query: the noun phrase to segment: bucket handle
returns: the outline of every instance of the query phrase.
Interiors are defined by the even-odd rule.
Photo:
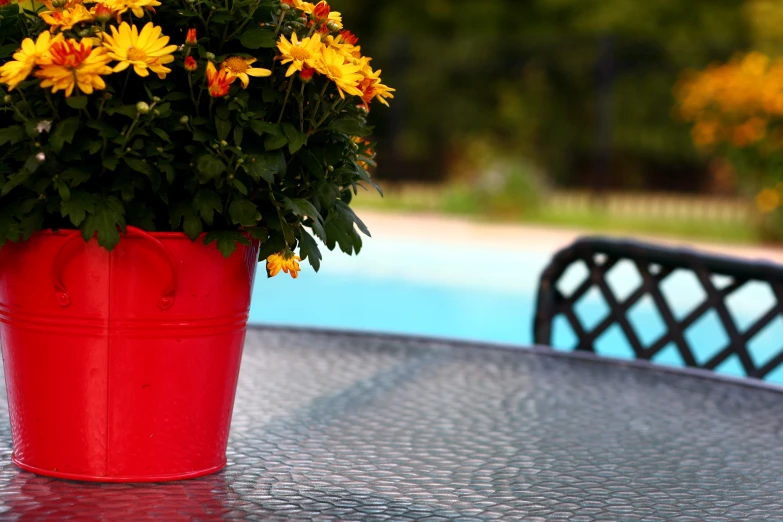
[[[154,245],[168,261],[171,275],[169,283],[163,292],[157,306],[164,311],[170,310],[173,306],[179,278],[177,264],[168,248],[159,240],[148,233],[133,226],[127,226],[127,235],[140,237],[146,239]],[[71,299],[62,279],[62,273],[68,261],[67,253],[71,244],[77,239],[81,239],[81,233],[77,231],[72,234],[63,244],[55,258],[51,275],[58,305],[65,308],[71,305]]]

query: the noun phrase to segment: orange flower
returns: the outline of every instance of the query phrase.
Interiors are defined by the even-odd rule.
[[[192,72],[196,71],[198,69],[198,65],[196,61],[192,56],[187,56],[184,62],[184,67],[187,71]]]
[[[103,3],[97,3],[93,10],[93,13],[95,20],[102,23],[110,20],[113,16],[113,12],[110,7]]]
[[[300,71],[299,76],[301,81],[307,83],[308,83],[313,80],[312,79],[316,71],[312,68],[306,66]]]
[[[218,71],[214,64],[210,61],[207,66],[206,73],[209,92],[212,97],[217,98],[226,96],[229,92],[230,86],[236,79],[236,77],[230,75],[230,72],[226,69],[222,69]]]
[[[297,279],[301,269],[299,265],[300,257],[295,255],[289,249],[288,251],[276,254],[274,254],[267,259],[267,270],[269,278],[277,276],[282,271],[290,274],[293,279]]]
[[[111,60],[104,47],[93,47],[93,40],[86,38],[79,42],[71,39],[54,43],[51,48],[49,57],[44,57],[39,63],[40,69],[34,75],[43,81],[39,84],[43,88],[51,88],[53,94],[63,89],[66,97],[70,97],[77,87],[81,93],[92,94],[94,90],[107,88],[101,76],[111,74],[113,70],[107,65]]]
[[[196,46],[197,44],[197,30],[194,28],[190,28],[187,32],[185,43],[189,46]]]
[[[781,205],[781,194],[775,189],[768,188],[761,191],[756,198],[756,205],[760,212],[764,214],[769,214],[778,209]]]
[[[356,45],[360,39],[348,30],[344,30],[339,33],[343,42],[352,45]]]
[[[329,4],[325,1],[320,1],[315,7],[313,11],[313,15],[316,21],[321,22],[326,21],[329,17],[331,10]]]

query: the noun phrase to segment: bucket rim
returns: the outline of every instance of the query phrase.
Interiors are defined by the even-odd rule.
[[[156,239],[167,240],[186,240],[194,243],[184,232],[159,232],[143,231]],[[75,233],[81,234],[81,230],[75,229],[61,228],[63,229],[45,229],[35,232],[34,235],[52,236],[57,237],[69,236]],[[207,237],[208,232],[203,232],[197,237],[196,241],[202,240]],[[135,239],[134,237],[126,233],[127,234],[121,234],[122,239]],[[246,231],[241,233],[252,240],[253,238]]]

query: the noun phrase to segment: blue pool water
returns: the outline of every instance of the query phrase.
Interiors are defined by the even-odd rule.
[[[257,324],[313,327],[410,334],[521,345],[532,345],[532,325],[539,275],[554,252],[532,248],[522,248],[497,252],[469,248],[455,243],[431,244],[409,240],[375,239],[368,241],[360,257],[350,257],[326,251],[321,273],[315,274],[307,265],[297,281],[283,275],[270,280],[260,274],[254,292],[251,322]],[[759,284],[746,287],[730,300],[729,309],[742,332],[771,307],[774,299],[769,288]],[[677,317],[682,319],[705,298],[704,290],[689,273],[676,273],[666,281],[663,290]],[[711,313],[686,332],[688,340],[702,349],[696,354],[699,361],[707,360],[723,348],[728,339],[715,313]],[[665,326],[651,299],[646,298],[631,310],[630,321],[645,345],[653,344],[663,333]],[[756,364],[763,364],[783,348],[783,317],[752,341],[750,350]],[[642,282],[633,266],[620,264],[609,275],[608,282],[619,299],[629,296]],[[577,305],[577,314],[588,329],[601,321],[610,312],[594,289]],[[632,351],[617,326],[598,339],[597,348],[603,355],[632,359]],[[573,349],[576,338],[564,319],[557,318],[553,345],[559,350]],[[584,267],[575,266],[561,283],[560,289],[567,294],[581,278]],[[675,346],[669,346],[655,359],[662,364],[683,365]],[[739,360],[730,359],[718,370],[729,375],[744,376]],[[770,381],[783,383],[783,370],[769,377]],[[728,282],[715,279],[718,287]]]

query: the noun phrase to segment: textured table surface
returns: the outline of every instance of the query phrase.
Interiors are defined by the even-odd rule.
[[[88,485],[42,478],[18,470],[10,463],[11,443],[4,396],[0,432],[0,519],[113,519],[206,520],[226,518],[288,520],[569,520],[573,522],[599,520],[783,520],[783,395],[777,391],[650,369],[521,350],[508,350],[435,341],[329,333],[262,330],[249,332],[236,404],[227,471],[204,479],[160,485]]]

